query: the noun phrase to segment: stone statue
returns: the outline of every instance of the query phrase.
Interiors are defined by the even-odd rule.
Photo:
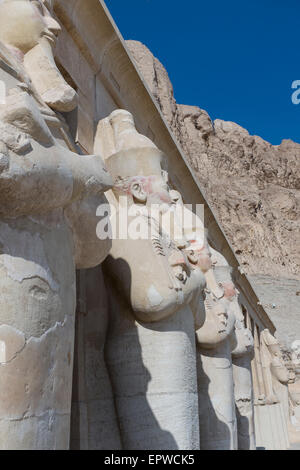
[[[238,300],[238,292],[235,288],[231,278],[231,270],[226,260],[221,254],[209,247],[207,242],[203,222],[194,214],[194,218],[188,217],[181,217],[184,221],[184,235],[190,243],[189,249],[193,252],[197,259],[197,263],[204,274],[206,279],[206,288],[204,292],[205,322],[197,325],[197,318],[195,318],[197,340],[199,345],[198,366],[199,405],[200,415],[200,436],[201,448],[236,448],[236,424],[234,398],[237,412],[238,438],[238,446],[242,449],[251,449],[255,448],[251,366],[250,362],[253,351],[253,339],[250,331],[245,327],[243,315]],[[171,191],[172,200],[176,207],[185,213],[189,210],[184,207],[180,194],[176,191]],[[180,210],[176,220],[180,220]],[[219,394],[222,389],[222,398]]]
[[[191,244],[189,248],[196,256],[197,264],[205,276],[206,284],[205,290],[201,289],[197,299],[203,309],[204,300],[205,321],[199,324],[195,321],[197,344],[198,390],[199,421],[200,425],[200,443],[201,449],[231,449],[237,447],[236,436],[236,425],[231,354],[231,346],[229,337],[234,328],[235,318],[233,312],[229,311],[229,300],[224,294],[224,289],[219,284],[216,278],[212,260],[212,252],[218,253],[209,248],[205,235],[204,225],[197,219],[197,229],[184,224],[184,234]],[[176,192],[172,191],[173,201],[178,208],[182,207],[182,200]]]
[[[277,421],[281,425],[273,426],[269,430],[267,426],[264,430],[266,442],[270,441],[273,449],[285,449],[289,447],[289,432],[290,422],[289,399],[288,387],[289,377],[289,372],[286,366],[283,358],[278,340],[272,335],[268,329],[263,329],[260,334],[262,368],[263,372],[266,395],[266,404],[269,410],[271,420]]]
[[[288,386],[290,401],[290,416],[291,426],[289,430],[290,442],[299,442],[300,438],[300,341],[296,339],[291,345],[291,363],[292,369],[290,372],[290,378]]]
[[[56,67],[52,52],[59,26],[40,1],[16,0],[1,0],[0,8],[0,78],[6,85],[6,103],[0,106],[0,202],[0,317],[0,449],[65,449],[69,447],[75,312],[75,267],[91,267],[101,262],[109,251],[110,243],[99,240],[96,235],[96,208],[103,200],[103,192],[111,187],[111,179],[98,155],[80,156],[70,150],[71,145],[66,133],[66,126],[53,110],[70,111],[76,104],[76,93],[65,81]]]
[[[289,374],[283,358],[278,340],[270,333],[268,329],[264,329],[261,333],[261,344],[263,359],[263,367],[265,374],[267,386],[266,388],[267,392],[267,401],[270,403],[281,403],[283,407],[287,423],[289,419],[288,402],[288,389],[287,385],[289,380]]]
[[[197,382],[195,353],[194,320],[191,303],[206,282],[200,270],[193,267],[183,249],[162,229],[161,216],[169,210],[172,201],[169,193],[164,156],[150,140],[136,131],[132,115],[125,110],[116,110],[101,123],[102,135],[98,143],[103,153],[107,155],[105,162],[115,181],[114,188],[109,200],[115,208],[115,220],[123,220],[123,207],[128,206],[128,233],[121,237],[119,233],[113,240],[111,253],[104,265],[110,299],[110,322],[106,347],[107,365],[112,382],[122,442],[125,449],[199,449],[199,431],[197,407]],[[134,229],[150,235],[137,237]]]
[[[298,415],[299,413],[299,422],[300,420],[300,365],[300,341],[296,339],[291,345],[291,361],[293,381],[290,381],[291,385],[289,385],[289,389],[293,397],[294,404],[298,407],[299,405]]]
[[[299,406],[299,411],[300,409],[300,341],[296,339],[291,345],[291,352],[292,350],[291,358],[291,362],[293,375],[294,377],[293,383],[294,384],[289,387],[293,395],[295,403]],[[299,422],[300,420],[300,412],[299,414]]]
[[[197,351],[198,375],[199,412],[201,445],[201,449],[237,449],[236,423],[231,355],[231,346],[229,338],[234,328],[235,318],[229,307],[229,299],[224,295],[224,291],[218,283],[212,259],[212,249],[206,249],[206,255],[202,254],[201,266],[205,275],[207,283],[204,299],[206,318],[204,325],[196,331],[196,335],[198,344]]]
[[[234,329],[230,331],[227,341],[230,345],[232,366],[235,407],[237,431],[237,443],[238,449],[251,450],[256,449],[254,426],[254,413],[253,404],[251,362],[253,355],[254,344],[251,332],[246,326],[245,321],[238,298],[239,294],[232,280],[232,269],[224,257],[215,250],[211,249],[213,269],[216,279],[224,293],[224,298],[223,305],[226,300],[228,319],[233,319],[234,325]],[[232,432],[234,437],[234,427]]]

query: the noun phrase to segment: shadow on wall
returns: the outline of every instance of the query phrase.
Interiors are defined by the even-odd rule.
[[[105,280],[109,298],[109,324],[105,352],[106,362],[112,385],[123,447],[127,450],[177,450],[178,446],[173,436],[169,431],[162,429],[152,410],[147,398],[148,388],[152,378],[143,360],[143,355],[147,354],[148,350],[142,351],[137,324],[131,312],[131,307],[125,299],[123,293],[118,290],[117,283],[104,267]],[[168,395],[161,395],[157,397],[157,403],[161,401],[161,409],[155,406],[157,412],[163,418],[167,410]],[[131,285],[131,275],[129,265],[123,260],[118,260],[120,268],[127,279],[128,285]],[[147,324],[151,336],[151,330],[156,328],[155,324]],[[149,344],[146,340],[146,350],[151,347],[151,340],[149,336]],[[153,355],[155,355],[155,348],[153,348]]]
[[[73,378],[70,449],[75,450],[118,450],[122,449],[111,384],[104,357],[104,350],[107,331],[108,317],[108,304],[101,266],[92,269],[77,271],[77,301],[75,347]]]

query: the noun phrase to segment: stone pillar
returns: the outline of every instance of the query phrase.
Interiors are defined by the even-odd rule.
[[[175,219],[174,227],[178,229],[182,224],[184,235],[189,241],[190,245],[186,250],[190,259],[195,263],[205,276],[207,287],[203,295],[202,288],[196,300],[192,304],[194,313],[197,341],[197,358],[198,392],[200,436],[201,449],[237,449],[237,436],[231,354],[231,344],[229,338],[234,326],[234,314],[228,312],[229,302],[225,297],[224,289],[218,284],[216,277],[216,271],[213,267],[212,254],[206,239],[204,225],[201,219],[187,209],[184,205],[182,199],[177,191],[171,191],[174,207],[173,211]]]
[[[235,402],[237,419],[238,437],[238,450],[255,450],[256,446],[254,422],[254,402],[253,387],[251,365],[251,361],[254,356],[254,341],[251,331],[247,326],[247,318],[243,316],[242,308],[238,301],[238,292],[235,288],[236,294],[230,303],[235,315],[235,328],[231,337],[232,345],[232,354]]]
[[[231,355],[231,348],[229,340],[225,340],[221,344],[210,350],[197,347],[198,372],[198,387],[200,428],[201,444],[201,450],[233,450],[237,449],[237,424],[235,412],[233,377]]]
[[[244,355],[244,356],[233,358],[233,368],[234,390],[234,394],[236,407],[238,434],[238,450],[255,450],[256,446],[254,422],[254,407],[253,388],[251,368],[251,355]]]
[[[200,407],[200,419],[201,449],[215,449],[234,450],[238,448],[238,434],[234,388],[234,381],[231,351],[235,348],[240,348],[240,339],[235,335],[237,292],[231,280],[231,269],[224,257],[214,249],[208,247],[208,254],[211,259],[210,266],[205,273],[207,284],[205,303],[206,320],[202,328],[197,331],[197,337],[199,345],[199,351],[198,360],[199,364],[198,371],[199,403],[203,402]],[[222,390],[222,398],[220,394]]]
[[[154,323],[146,323],[136,320],[125,302],[118,301],[118,294],[109,282],[110,300],[110,326],[106,350],[107,365],[111,376],[124,449],[145,450],[199,450],[198,399],[196,373],[196,355],[193,314],[188,306],[180,309],[171,316]]]
[[[71,234],[61,215],[52,215],[52,220],[40,218],[33,220],[24,217],[0,222],[0,240],[2,251],[0,258],[0,324],[0,395],[0,448],[4,450],[13,449],[67,449],[69,445],[70,413],[74,340],[75,278],[75,269],[72,252],[72,241]]]

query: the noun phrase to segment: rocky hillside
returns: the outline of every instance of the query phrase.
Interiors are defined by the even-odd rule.
[[[257,136],[249,135],[248,131],[235,123],[218,120],[212,121],[207,112],[196,106],[181,105],[176,103],[171,82],[164,67],[143,44],[137,41],[126,41],[130,52],[160,108],[173,133],[190,162],[199,180],[203,191],[214,210],[241,264],[253,283],[261,283],[261,276],[266,276],[272,282],[270,278],[300,280],[300,145],[290,140],[285,140],[277,147]],[[282,302],[283,296],[292,296],[295,301],[293,313],[299,320],[298,330],[300,336],[300,287],[298,282],[287,283],[279,283],[282,289],[276,294],[260,289],[260,296],[267,311]],[[283,286],[288,286],[285,292]]]

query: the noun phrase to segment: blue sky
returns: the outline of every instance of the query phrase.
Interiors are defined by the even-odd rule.
[[[282,139],[289,138],[300,143],[300,104],[296,105],[292,104],[291,96],[293,92],[291,85],[294,80],[300,80],[300,0],[160,0],[106,0],[106,4],[124,38],[141,40],[165,66],[173,84],[175,97],[178,103],[183,104],[196,105],[206,110],[213,119],[219,118],[236,122],[247,129],[250,133],[258,135],[274,144],[280,144]]]

